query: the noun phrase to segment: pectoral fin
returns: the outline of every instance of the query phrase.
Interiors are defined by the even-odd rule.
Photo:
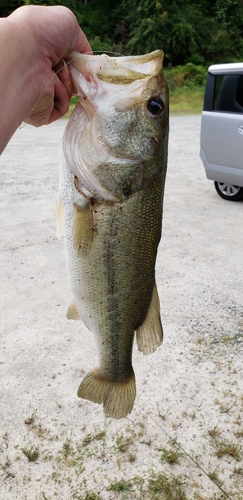
[[[152,296],[149,308],[146,317],[144,321],[136,331],[136,339],[138,347],[138,350],[143,352],[143,354],[149,354],[153,352],[161,345],[163,338],[163,331],[160,316],[160,306],[158,294],[156,284],[154,284]]]
[[[73,235],[73,239],[74,247],[84,256],[88,254],[91,248],[92,243],[93,239],[93,216],[88,203],[87,202],[84,206],[80,206],[75,203],[74,206],[74,212]]]
[[[81,320],[80,314],[79,313],[74,302],[75,301],[72,301],[68,309],[66,316],[67,319],[77,320]]]
[[[56,214],[56,222],[57,232],[57,236],[59,240],[63,237],[64,233],[64,223],[63,208],[62,203],[60,198],[59,197],[57,201]]]

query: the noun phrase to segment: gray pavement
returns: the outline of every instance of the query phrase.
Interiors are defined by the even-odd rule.
[[[0,247],[0,327],[1,349],[0,353],[1,407],[0,437],[9,434],[8,453],[12,458],[16,479],[9,490],[6,482],[4,499],[40,499],[48,474],[47,470],[36,468],[37,473],[22,461],[26,458],[16,459],[16,447],[34,444],[23,421],[35,411],[40,421],[63,440],[63,426],[67,426],[67,435],[78,433],[85,423],[87,432],[106,421],[101,408],[89,402],[77,401],[76,391],[83,376],[94,364],[94,346],[92,337],[80,322],[68,322],[65,316],[71,297],[65,269],[63,243],[56,239],[55,213],[58,190],[58,159],[60,142],[65,122],[60,121],[50,126],[37,129],[27,125],[17,131],[0,159],[0,226],[1,230]],[[165,336],[164,345],[153,355],[144,357],[135,350],[134,359],[138,393],[130,423],[142,418],[156,418],[159,406],[165,413],[171,409],[170,432],[176,415],[183,414],[179,436],[185,448],[189,442],[188,428],[194,426],[195,446],[198,453],[203,440],[199,423],[186,420],[185,413],[195,405],[206,420],[210,414],[210,422],[218,422],[220,417],[213,406],[212,376],[218,388],[225,386],[226,373],[218,373],[207,350],[191,355],[191,349],[209,339],[212,346],[221,344],[222,339],[229,338],[229,347],[222,352],[224,363],[234,362],[237,375],[228,383],[237,385],[237,395],[242,396],[243,275],[243,203],[233,203],[222,200],[216,193],[212,182],[207,181],[199,155],[200,116],[176,117],[172,116],[170,128],[169,160],[164,207],[163,234],[157,261],[157,278]],[[150,420],[151,441],[158,444],[164,437]],[[218,491],[206,478],[200,490],[203,495]],[[125,432],[120,422],[110,424],[113,431]],[[73,498],[70,493],[58,492],[63,500]],[[147,458],[144,463],[148,468],[154,465],[154,459]],[[26,472],[32,477],[32,482],[26,483],[22,477]],[[226,424],[233,434],[233,422]],[[18,471],[19,462],[24,468],[25,473]],[[229,478],[228,486],[233,492],[234,486]],[[90,467],[96,470],[96,466],[90,458]],[[130,463],[131,475],[137,472]],[[120,471],[114,465],[117,476]]]

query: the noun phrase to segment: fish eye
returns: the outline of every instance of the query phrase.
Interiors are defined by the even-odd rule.
[[[149,99],[147,103],[147,108],[151,116],[160,116],[162,113],[164,109],[164,102],[158,97],[153,97]]]

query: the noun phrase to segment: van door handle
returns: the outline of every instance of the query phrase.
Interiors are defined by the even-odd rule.
[[[238,134],[243,135],[243,124],[241,124],[240,126],[239,124],[238,131],[240,133]]]

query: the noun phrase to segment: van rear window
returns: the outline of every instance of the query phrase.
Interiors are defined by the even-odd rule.
[[[243,75],[235,74],[232,75],[228,74],[226,75],[217,75],[215,78],[215,83],[214,98],[213,109],[216,111],[228,112],[233,113],[243,113]]]

